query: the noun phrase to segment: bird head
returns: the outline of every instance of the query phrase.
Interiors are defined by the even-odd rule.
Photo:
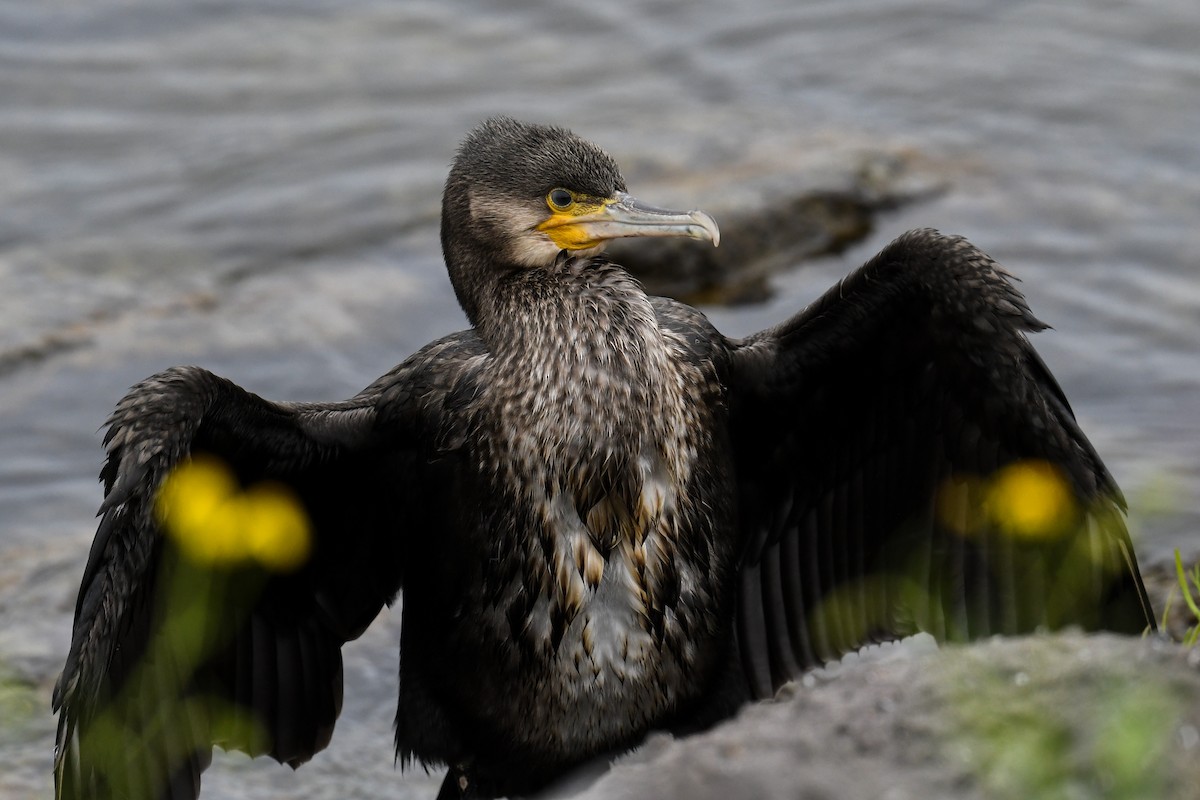
[[[678,236],[707,240],[717,245],[720,233],[712,217],[701,211],[673,211],[642,204],[627,193],[624,179],[612,158],[598,147],[563,128],[524,123],[502,116],[485,121],[464,139],[453,165],[443,196],[442,242],[451,278],[466,313],[475,322],[473,297],[487,277],[484,272],[550,267],[562,251],[585,256],[599,251],[606,241],[616,238]]]

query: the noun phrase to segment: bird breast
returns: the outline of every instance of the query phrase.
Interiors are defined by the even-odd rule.
[[[492,351],[475,405],[474,454],[483,507],[477,511],[482,581],[461,618],[474,620],[462,646],[504,657],[478,680],[489,686],[487,710],[496,725],[510,718],[526,721],[512,736],[551,737],[568,749],[612,745],[675,707],[711,659],[721,568],[728,558],[713,531],[731,524],[698,490],[713,455],[713,409],[702,399],[713,377],[686,354],[686,345],[660,329],[650,301],[626,275],[578,274],[588,285],[567,286],[573,276],[529,276],[525,302],[507,301],[503,316],[513,322],[504,337],[489,337]]]
[[[586,370],[578,380],[585,390],[560,398],[556,387],[543,394],[534,385],[500,414],[495,453],[488,459],[497,468],[503,496],[512,497],[526,510],[524,528],[512,531],[509,546],[525,552],[524,589],[538,597],[516,633],[540,649],[557,651],[570,633],[581,656],[600,669],[638,656],[665,600],[661,595],[676,566],[681,502],[685,501],[694,455],[679,399],[657,396],[646,387],[608,375],[602,380],[588,377]]]

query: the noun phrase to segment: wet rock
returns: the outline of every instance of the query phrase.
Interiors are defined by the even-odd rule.
[[[1068,633],[936,648],[931,645],[873,648],[784,688],[776,701],[747,706],[738,717],[702,735],[679,740],[659,735],[572,798],[591,800],[610,797],[639,797],[738,800],[745,798],[956,798],[1193,798],[1200,783],[1200,650],[1186,650],[1169,641]]]

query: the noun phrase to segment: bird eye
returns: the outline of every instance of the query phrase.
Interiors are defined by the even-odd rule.
[[[570,208],[574,203],[574,197],[570,191],[563,188],[555,188],[548,193],[547,200],[552,209],[559,211],[564,211]]]

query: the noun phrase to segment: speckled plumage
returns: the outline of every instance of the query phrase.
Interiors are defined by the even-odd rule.
[[[732,600],[733,538],[712,538],[707,531],[733,529],[732,476],[710,466],[728,459],[729,442],[720,436],[726,404],[718,377],[719,337],[699,315],[681,315],[662,300],[654,304],[625,272],[601,259],[562,257],[547,271],[513,273],[494,289],[492,310],[501,320],[489,333],[500,341],[479,364],[462,417],[470,447],[459,468],[466,473],[461,497],[470,513],[450,526],[468,532],[462,548],[472,554],[452,568],[465,574],[406,584],[406,600],[428,592],[449,617],[471,619],[470,624],[438,626],[434,635],[404,650],[403,671],[438,672],[442,664],[481,649],[495,655],[491,668],[466,687],[450,683],[437,689],[471,704],[486,724],[498,729],[520,718],[491,759],[502,763],[516,752],[527,762],[553,741],[557,759],[575,760],[631,743],[635,732],[671,716],[705,687],[688,676],[710,672],[730,622],[721,612]],[[454,761],[457,754],[425,750],[423,722],[409,720],[402,680],[398,741],[403,753]]]
[[[923,628],[953,639],[1074,624],[1135,632],[1154,624],[1120,512],[1124,501],[1026,335],[1043,327],[996,263],[962,239],[927,230],[908,232],[802,312],[776,327],[739,341],[725,338],[696,309],[645,294],[634,278],[596,252],[591,236],[640,235],[685,235],[716,240],[715,223],[700,212],[672,214],[632,203],[616,165],[601,150],[564,130],[495,118],[467,137],[445,184],[442,236],[449,275],[472,327],[427,345],[349,401],[311,404],[271,403],[195,366],[171,369],[133,387],[109,419],[101,522],[83,576],[70,652],[54,697],[60,720],[55,778],[60,798],[194,799],[214,742],[298,766],[327,745],[341,706],[341,648],[402,590],[403,618],[396,746],[401,763],[450,764],[442,799],[535,791],[584,760],[629,748],[655,728],[686,732],[712,723],[814,664],[867,641]],[[157,642],[163,623],[159,589],[174,576],[179,555],[151,513],[157,488],[173,468],[197,452],[218,455],[249,485],[265,480],[287,484],[304,503],[315,533],[313,557],[295,573],[271,574],[249,566],[202,597],[217,646],[199,665]],[[933,511],[945,486],[974,486],[1000,468],[1031,459],[1054,465],[1076,501],[1074,533],[1046,542],[1017,542],[992,524],[959,536]],[[557,187],[626,216],[619,231],[607,217],[575,253],[561,252],[545,228]],[[114,754],[93,735],[115,718],[124,734]],[[208,711],[241,709],[258,727],[230,725]],[[1095,559],[1068,573],[1061,560],[1082,545]]]

